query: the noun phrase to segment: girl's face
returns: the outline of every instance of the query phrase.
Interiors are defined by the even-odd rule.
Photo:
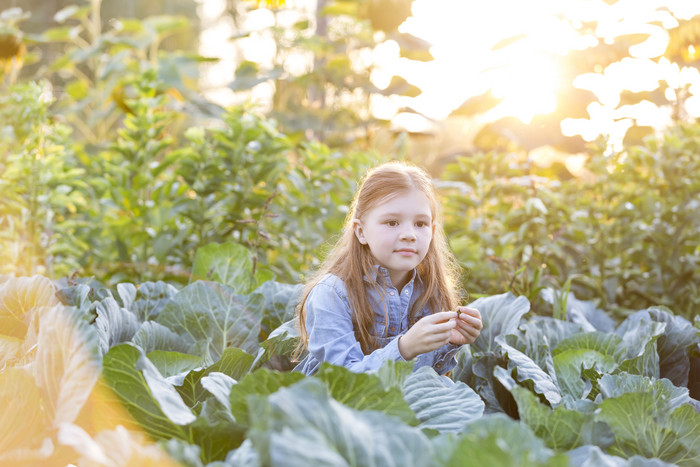
[[[426,256],[435,228],[432,218],[429,200],[424,193],[416,189],[401,193],[367,211],[363,219],[355,219],[354,224],[355,235],[362,244],[368,245],[374,257],[378,263],[389,271],[392,284],[400,290],[408,280],[409,274]]]

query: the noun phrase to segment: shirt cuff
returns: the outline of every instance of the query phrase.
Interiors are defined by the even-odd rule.
[[[401,361],[405,362],[407,361],[401,354],[399,350],[398,345],[399,339],[405,334],[401,334],[388,343],[387,346],[388,347],[390,346],[394,348],[390,350],[394,361]],[[395,351],[395,356],[394,354]]]

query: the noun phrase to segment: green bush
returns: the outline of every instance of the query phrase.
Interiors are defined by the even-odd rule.
[[[189,280],[196,250],[208,244],[240,243],[250,251],[254,270],[263,269],[287,282],[298,281],[301,275],[315,268],[333,236],[340,232],[358,177],[378,158],[372,154],[334,152],[322,144],[306,144],[296,147],[275,128],[275,123],[244,107],[228,108],[217,126],[185,128],[183,141],[178,143],[179,113],[153,70],[147,70],[133,83],[135,98],[124,101],[130,110],[113,140],[104,141],[104,147],[83,146],[71,141],[69,128],[52,120],[48,102],[41,99],[42,87],[32,84],[16,85],[2,101],[3,155],[0,182],[8,194],[1,203],[3,273],[29,274],[43,273],[56,278],[75,273],[112,284],[126,280],[142,282],[164,280],[185,285]]]
[[[463,266],[469,271],[464,286],[474,294],[494,294],[508,289],[534,301],[542,288],[550,286],[574,291],[577,297],[599,300],[601,306],[624,314],[626,310],[664,305],[685,316],[694,316],[700,303],[700,179],[695,176],[700,168],[700,125],[683,125],[669,130],[661,141],[650,139],[644,145],[631,147],[622,152],[607,156],[595,149],[587,162],[588,177],[559,179],[550,171],[543,171],[519,154],[479,154],[461,158],[446,169],[445,178],[452,183],[442,183],[447,220],[446,228],[451,244]]]
[[[76,150],[69,127],[58,122],[49,112],[50,94],[47,83],[14,84],[6,93],[0,94],[0,194],[0,274],[15,273],[21,275],[40,273],[52,276],[63,276],[78,266],[78,260],[88,246],[76,233],[81,227],[75,215],[88,204],[89,189],[84,180],[84,171],[77,162]]]

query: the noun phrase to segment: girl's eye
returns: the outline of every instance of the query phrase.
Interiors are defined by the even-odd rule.
[[[416,223],[417,227],[421,228],[424,227],[428,226],[428,223],[423,221],[420,221]]]
[[[394,227],[398,225],[398,222],[394,220],[390,220],[386,222],[389,226]]]

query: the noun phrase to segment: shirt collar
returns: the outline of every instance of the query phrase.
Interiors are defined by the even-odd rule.
[[[377,282],[378,277],[382,277],[386,279],[386,285],[391,283],[389,271],[385,268],[377,264],[376,263],[370,271],[370,276],[373,281]],[[414,268],[410,274],[410,278],[406,285],[413,283],[417,278],[417,282],[423,283],[420,277],[416,268]],[[365,281],[369,281],[368,277],[364,276]]]

